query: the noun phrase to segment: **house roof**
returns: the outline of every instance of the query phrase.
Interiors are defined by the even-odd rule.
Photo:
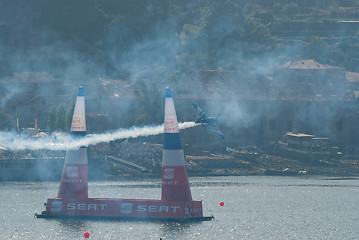
[[[55,78],[47,72],[15,72],[13,75],[13,82],[42,82],[59,81],[59,79]]]
[[[125,80],[122,80],[106,79],[101,78],[99,79],[106,92],[109,97],[131,98],[135,97],[135,88],[133,84]]]
[[[354,82],[359,82],[359,73],[353,72],[346,72],[345,74],[346,78],[349,82],[356,83]]]
[[[284,69],[282,68],[293,69],[303,69],[301,70],[308,69],[306,70],[313,69],[343,69],[344,71],[344,68],[342,67],[331,65],[327,65],[321,64],[316,61],[313,59],[307,59],[305,60],[299,60],[291,61],[287,63],[280,66],[279,68]]]

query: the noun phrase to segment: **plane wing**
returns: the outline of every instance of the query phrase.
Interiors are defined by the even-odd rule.
[[[224,135],[222,133],[214,124],[208,124],[206,125],[210,128],[209,129],[213,131],[217,134],[223,139],[224,139]]]
[[[192,103],[195,109],[199,115],[199,116],[205,123],[206,118],[207,120],[208,118],[206,115],[198,105],[194,103]]]

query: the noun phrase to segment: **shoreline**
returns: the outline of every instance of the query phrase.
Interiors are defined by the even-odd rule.
[[[230,176],[317,176],[340,177],[359,177],[359,160],[346,158],[330,159],[290,158],[286,156],[263,153],[253,156],[241,156],[224,152],[217,154],[208,154],[196,152],[197,154],[186,155],[186,159],[187,173],[189,177],[207,177]],[[0,182],[43,181],[59,181],[63,168],[64,158],[50,158],[46,159],[25,158],[21,159],[4,159],[0,160]],[[102,181],[128,179],[146,179],[161,178],[161,171],[160,160],[156,158],[156,165],[143,171],[134,170],[129,168],[127,163],[130,161],[136,162],[136,158],[133,160],[129,159],[124,161],[109,162],[104,156],[97,158],[89,158],[88,171],[88,175],[89,181]]]

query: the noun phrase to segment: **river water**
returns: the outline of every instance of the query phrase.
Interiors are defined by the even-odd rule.
[[[190,178],[192,195],[194,200],[203,200],[204,215],[214,215],[215,219],[211,221],[198,223],[125,222],[114,221],[37,219],[33,217],[35,212],[40,212],[44,209],[43,204],[48,197],[55,197],[58,190],[59,182],[0,182],[0,239],[84,239],[84,232],[90,232],[90,239],[266,239],[359,239],[359,178],[290,177],[244,176],[246,177],[218,177]],[[103,182],[89,182],[89,197],[128,198],[140,198],[159,199],[161,194],[160,179],[150,180]],[[224,206],[220,206],[220,201],[224,201]]]

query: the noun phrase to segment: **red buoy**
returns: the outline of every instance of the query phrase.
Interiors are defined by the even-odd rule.
[[[85,232],[84,235],[85,238],[89,238],[89,232]]]
[[[220,203],[220,206],[224,206],[224,202],[222,200]]]

